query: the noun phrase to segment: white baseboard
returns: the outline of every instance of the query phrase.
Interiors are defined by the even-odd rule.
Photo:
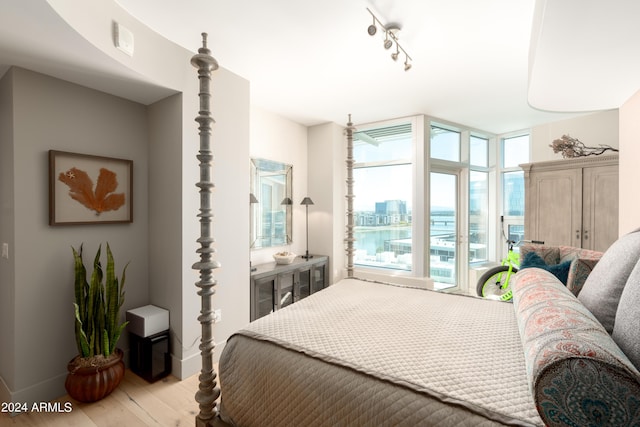
[[[0,375],[0,402],[11,402],[11,393],[7,385],[2,377]]]
[[[66,391],[64,386],[67,374],[66,372],[59,375],[33,385],[17,391],[11,391],[2,378],[0,378],[0,402],[26,403],[29,408],[35,403],[48,402],[65,395]]]
[[[172,362],[172,374],[181,380],[188,378],[200,372],[202,368],[202,357],[200,352],[188,356],[181,360],[176,357],[172,354],[171,356]],[[222,351],[227,341],[224,341],[216,344],[214,349],[213,360],[214,364],[218,363]]]

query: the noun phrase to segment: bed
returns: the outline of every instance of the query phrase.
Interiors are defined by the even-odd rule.
[[[202,326],[202,368],[196,400],[201,408],[195,425],[270,426],[533,426],[640,425],[640,340],[637,332],[640,326],[640,232],[622,237],[598,261],[577,296],[544,268],[521,269],[512,281],[513,304],[469,296],[442,293],[421,288],[357,279],[353,266],[353,127],[350,116],[346,127],[347,161],[346,277],[323,290],[247,325],[228,339],[219,361],[219,379],[213,364],[213,316],[214,272],[219,266],[213,258],[211,227],[211,154],[209,140],[212,120],[209,109],[211,71],[218,67],[204,43],[192,60],[200,80],[200,110],[196,120],[200,125],[200,233],[199,261],[193,267],[200,271],[199,292],[202,304],[199,320]]]
[[[507,425],[530,426],[640,426],[640,341],[637,336],[640,325],[640,231],[621,237],[599,260],[577,296],[551,272],[539,267],[522,269],[512,278],[513,303],[347,278],[307,298],[252,323],[229,338],[219,361],[222,394],[219,422],[236,426],[488,426]]]
[[[542,425],[529,390],[518,327],[510,304],[457,295],[348,278],[283,310],[256,321],[229,338],[220,361],[220,380],[222,391],[221,418],[230,425],[247,426],[316,426],[448,425],[471,426],[512,425],[525,426]]]

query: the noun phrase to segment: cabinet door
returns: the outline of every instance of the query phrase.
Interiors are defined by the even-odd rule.
[[[531,172],[527,186],[527,204],[525,217],[526,225],[526,239],[541,240],[550,245],[564,245],[581,247],[582,213],[582,173],[581,169],[560,170]]]
[[[326,262],[322,262],[314,265],[312,269],[311,294],[321,290],[325,287],[327,274],[326,270],[327,264]]]
[[[296,297],[296,301],[305,298],[311,294],[311,267],[299,270],[298,283],[298,291]]]
[[[276,300],[278,310],[279,309],[287,306],[293,303],[296,296],[295,293],[295,286],[297,273],[298,272],[294,271],[278,274],[278,286]]]
[[[619,185],[618,166],[612,165],[610,166],[590,167],[583,169],[583,243],[581,247],[604,252],[618,237],[618,191]]]
[[[275,304],[276,276],[272,276],[254,280],[253,289],[252,314],[251,319],[252,321],[273,312],[276,307]]]

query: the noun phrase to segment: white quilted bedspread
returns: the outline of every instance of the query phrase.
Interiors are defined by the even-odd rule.
[[[454,412],[458,409],[467,414],[499,424],[522,425],[541,425],[530,392],[525,370],[522,346],[512,305],[470,297],[349,279],[345,280],[273,314],[252,323],[237,334],[262,342],[266,341],[296,352],[324,362],[373,377],[379,383],[391,383],[416,395],[430,399]],[[231,360],[242,356],[237,352],[223,355],[221,362],[221,383],[224,409],[233,411],[233,394],[242,395],[240,388],[226,394],[225,385],[252,382],[253,373],[240,379],[242,363]],[[302,386],[295,386],[295,379],[287,378],[287,386],[299,394]],[[253,353],[244,357],[259,358],[260,351],[244,349]],[[234,339],[247,340],[241,337],[231,337],[227,346],[232,348]],[[328,390],[341,382],[328,380]],[[469,423],[451,421],[452,425],[474,425]],[[374,397],[378,405],[385,399],[379,395]],[[301,378],[309,372],[299,368]],[[235,367],[236,372],[224,372]],[[254,364],[266,363],[253,360]]]

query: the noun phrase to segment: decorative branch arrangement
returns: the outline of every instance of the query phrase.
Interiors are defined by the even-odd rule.
[[[611,151],[618,152],[619,150],[608,145],[600,144],[596,147],[589,147],[587,146],[579,140],[568,135],[564,135],[560,138],[555,140],[549,145],[555,153],[561,152],[564,159],[565,158],[569,158],[584,157],[594,155],[600,155],[609,150]]]

